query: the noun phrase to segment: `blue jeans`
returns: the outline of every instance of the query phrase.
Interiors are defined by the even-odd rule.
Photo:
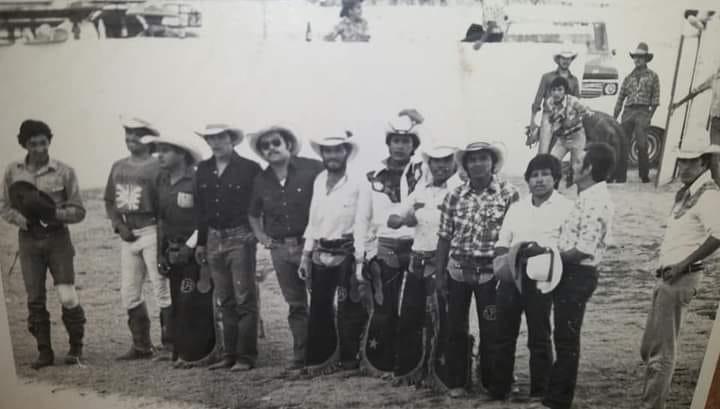
[[[648,179],[649,175],[648,140],[647,136],[650,126],[651,117],[647,106],[630,106],[624,108],[621,125],[626,135],[629,140],[627,146],[630,147],[632,138],[636,140],[638,151],[638,169],[640,178],[644,180]]]

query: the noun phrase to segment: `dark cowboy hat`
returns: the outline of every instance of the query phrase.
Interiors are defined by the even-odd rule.
[[[468,27],[465,37],[460,41],[464,42],[475,42],[481,39],[485,31],[482,25],[474,23]]]
[[[631,58],[634,58],[638,56],[644,57],[648,63],[649,62],[653,60],[654,54],[649,52],[649,48],[647,44],[643,42],[640,42],[636,48],[636,50],[630,52],[629,54]]]
[[[41,224],[60,223],[56,217],[56,205],[53,199],[46,193],[39,190],[34,184],[24,181],[18,181],[11,184],[9,188],[9,193],[11,206],[17,210],[28,220],[29,224]]]

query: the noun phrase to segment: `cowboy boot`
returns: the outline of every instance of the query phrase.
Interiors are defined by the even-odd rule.
[[[31,367],[36,370],[44,367],[54,365],[54,354],[51,345],[51,333],[50,322],[49,321],[39,321],[31,322],[29,326],[29,330],[36,339],[37,343],[37,348],[39,352],[38,358],[33,362],[31,363]]]
[[[116,358],[117,361],[128,360],[146,359],[151,358],[153,354],[150,336],[150,321],[145,303],[144,302],[139,305],[129,310],[128,311],[128,325],[132,335],[133,340],[133,344],[128,352]]]
[[[159,317],[161,326],[161,341],[162,345],[159,349],[159,353],[154,360],[159,361],[165,361],[169,360],[174,361],[177,353],[174,351],[173,338],[173,310],[172,305],[164,308],[161,308]]]
[[[69,309],[62,307],[62,320],[68,334],[70,348],[63,362],[68,365],[79,364],[82,354],[84,331],[84,325],[86,322],[86,317],[82,306],[79,305]]]

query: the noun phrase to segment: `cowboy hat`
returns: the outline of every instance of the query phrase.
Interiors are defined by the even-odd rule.
[[[430,158],[437,158],[435,159],[444,158],[453,155],[457,152],[458,149],[454,147],[445,145],[437,145],[424,149],[422,153],[421,153],[423,161],[428,164]]]
[[[720,145],[706,145],[706,146],[690,149],[682,150],[678,152],[677,159],[680,160],[689,160],[698,158],[704,155],[720,154]]]
[[[518,264],[518,255],[523,244],[523,242],[519,242],[512,245],[509,249],[507,253],[494,258],[493,263],[493,268],[496,278],[501,281],[507,283],[514,283],[519,292],[522,293],[522,276]]]
[[[244,134],[242,130],[227,124],[221,123],[210,123],[199,129],[194,131],[195,134],[204,138],[211,135],[216,135],[221,133],[226,132],[230,135],[232,140],[235,145],[240,144],[244,138]]]
[[[475,42],[480,40],[484,34],[485,30],[481,24],[472,23],[466,31],[465,37],[460,42]]]
[[[492,152],[495,157],[495,173],[499,173],[504,163],[504,153],[500,143],[496,142],[472,142],[463,149],[458,150],[455,154],[455,158],[459,169],[463,169],[463,160],[465,155],[469,152],[486,150]]]
[[[301,147],[301,143],[299,139],[291,130],[286,127],[280,126],[272,126],[249,135],[249,143],[251,148],[259,158],[265,158],[257,145],[261,138],[272,133],[278,133],[282,135],[285,140],[290,139],[292,142],[291,156],[296,156],[299,152]]]
[[[553,60],[556,61],[560,57],[569,59],[573,60],[576,58],[578,54],[570,44],[566,43],[554,54],[553,55]]]
[[[525,269],[527,276],[532,280],[536,281],[536,287],[544,294],[550,293],[559,283],[561,279],[563,270],[562,266],[562,262],[559,251],[557,247],[543,247],[541,253],[527,258],[527,263]]]
[[[633,58],[637,56],[641,56],[645,58],[646,62],[650,62],[653,58],[654,54],[649,52],[649,49],[647,44],[641,41],[633,52],[632,50],[629,54],[631,58]]]
[[[352,132],[345,130],[330,135],[332,136],[326,136],[310,141],[310,146],[317,155],[322,158],[321,149],[322,146],[337,146],[343,144],[347,144],[351,146],[351,150],[348,156],[348,161],[352,160],[357,154],[359,148],[356,142],[351,139],[352,135]]]
[[[121,116],[121,122],[122,126],[126,129],[144,129],[148,130],[151,135],[159,136],[160,134],[157,128],[149,122],[143,119],[136,117],[127,117]]]
[[[56,216],[56,204],[52,198],[46,193],[40,190],[32,183],[25,181],[18,181],[11,184],[8,192],[11,206],[17,210],[27,219],[30,224],[41,224],[60,223]]]
[[[386,146],[390,141],[390,137],[394,135],[408,135],[412,138],[415,149],[421,144],[420,136],[421,124],[424,120],[422,116],[416,110],[410,109],[400,111],[397,117],[392,118],[386,125],[385,131],[386,139],[385,138]]]
[[[197,147],[193,146],[190,142],[176,137],[162,136],[145,136],[140,139],[140,143],[147,144],[151,144],[155,145],[160,144],[167,144],[181,149],[189,154],[192,158],[195,163],[200,162],[203,156],[201,152]]]

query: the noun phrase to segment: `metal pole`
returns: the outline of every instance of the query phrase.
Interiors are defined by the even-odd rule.
[[[663,136],[663,142],[660,157],[660,162],[658,168],[658,176],[655,183],[657,189],[660,179],[659,177],[662,173],[664,155],[667,147],[667,142],[668,130],[672,114],[672,106],[676,90],[680,61],[681,61],[682,51],[684,44],[684,35],[681,34],[679,43],[672,85],[668,108],[668,113],[666,119]]]
[[[698,31],[698,37],[695,58],[694,57],[693,68],[688,91],[688,95],[692,91],[696,73],[698,59],[701,45],[702,35],[702,31]],[[692,104],[692,100],[690,100],[686,106],[684,114],[683,124],[678,145],[679,149],[682,145],[682,143],[686,129],[687,121],[688,117]]]

